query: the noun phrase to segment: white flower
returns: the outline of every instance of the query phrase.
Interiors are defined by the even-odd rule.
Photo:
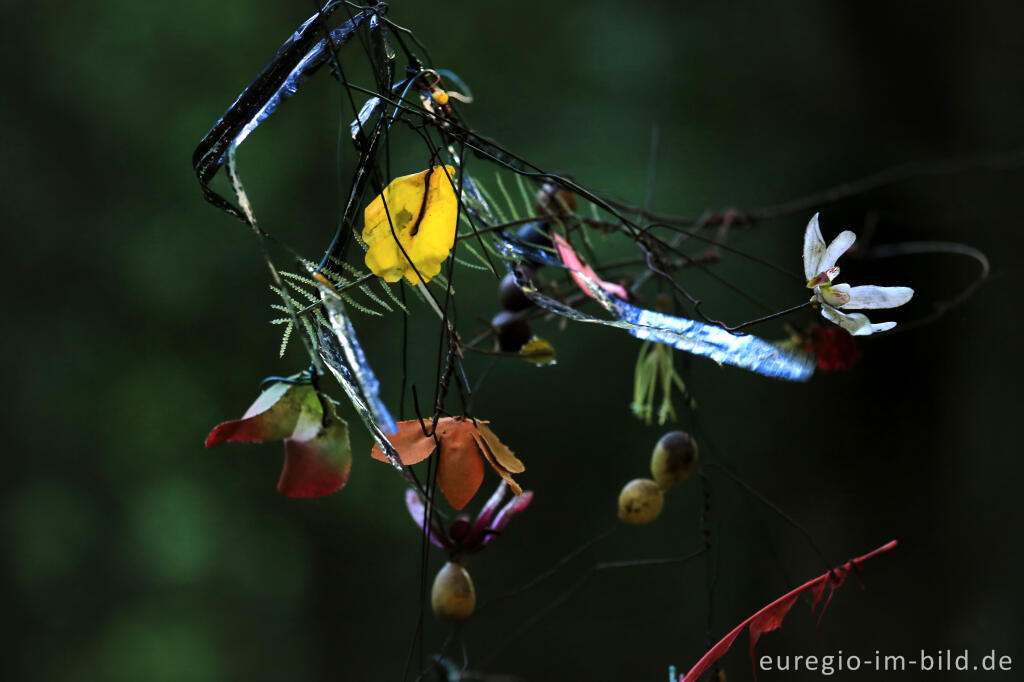
[[[813,289],[812,305],[819,308],[824,317],[854,335],[866,335],[891,329],[896,326],[896,322],[871,323],[865,314],[857,313],[848,314],[841,310],[881,309],[898,307],[909,301],[913,295],[913,289],[906,287],[884,287],[869,285],[852,287],[847,284],[831,284],[840,271],[835,262],[855,243],[856,235],[850,231],[843,231],[826,247],[818,222],[818,214],[814,214],[805,231],[803,251],[804,274],[808,281],[807,287]]]

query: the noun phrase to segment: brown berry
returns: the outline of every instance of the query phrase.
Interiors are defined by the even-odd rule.
[[[648,479],[634,479],[625,485],[620,493],[618,501],[618,518],[627,524],[638,525],[649,523],[658,517],[662,509],[664,500],[662,490],[655,481]]]
[[[475,590],[471,579],[465,568],[460,564],[449,561],[441,568],[436,577],[431,590],[431,603],[434,614],[439,619],[445,621],[463,621],[469,618],[475,608]]]
[[[496,330],[500,349],[506,352],[517,352],[532,336],[532,331],[528,323],[522,319],[518,319],[519,314],[511,311],[502,311],[492,318],[491,325]]]
[[[521,311],[533,305],[531,300],[527,297],[517,283],[514,274],[510,272],[506,274],[500,283],[498,291],[498,299],[500,304],[504,310],[515,312]]]
[[[689,434],[683,431],[672,431],[663,435],[654,448],[651,459],[651,471],[654,479],[662,489],[666,490],[687,480],[698,459],[698,448],[696,443]]]

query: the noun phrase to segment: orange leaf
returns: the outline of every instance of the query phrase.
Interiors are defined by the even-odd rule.
[[[486,426],[486,422],[477,420],[477,429],[489,447],[490,451],[494,458],[502,467],[511,473],[521,473],[525,471],[525,466],[514,454],[508,447],[504,445],[493,431]]]
[[[459,417],[446,419],[447,424],[438,423],[438,435],[441,442],[440,449],[440,461],[438,469],[437,478],[439,488],[453,508],[462,509],[473,497],[482,483],[484,475],[483,462],[475,441],[476,437],[475,429],[471,420]]]
[[[499,464],[490,450],[486,442],[479,434],[474,433],[474,437],[480,450],[490,465],[508,484],[511,490],[518,496],[522,495],[522,489],[506,469]]]
[[[397,451],[402,462],[407,466],[415,464],[427,458],[434,451],[436,444],[433,438],[425,436],[419,419],[397,422],[398,432],[386,436]],[[371,450],[371,457],[382,462],[388,461],[379,445],[374,444]],[[451,418],[440,419],[438,428],[440,431],[441,423]],[[429,422],[425,422],[429,426]]]

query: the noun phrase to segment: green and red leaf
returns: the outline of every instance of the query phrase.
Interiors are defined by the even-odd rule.
[[[295,430],[299,416],[303,409],[321,410],[315,391],[310,385],[300,385],[283,382],[275,382],[265,389],[240,419],[227,421],[216,426],[206,438],[205,446],[209,448],[227,442],[261,442],[281,440],[290,436]]]
[[[324,426],[321,419],[308,412],[303,412],[293,436],[285,439],[286,458],[278,486],[279,493],[294,498],[318,498],[334,493],[345,485],[351,469],[352,457],[347,423],[335,415],[331,404],[328,423]]]
[[[276,382],[263,391],[241,419],[224,422],[215,427],[206,438],[206,448],[229,442],[263,442],[279,440],[285,443],[285,461],[278,487],[279,493],[294,498],[317,498],[336,492],[346,483],[351,467],[351,452],[347,423],[336,414],[334,404],[328,397],[318,395],[312,385]],[[324,405],[329,410],[325,418]]]

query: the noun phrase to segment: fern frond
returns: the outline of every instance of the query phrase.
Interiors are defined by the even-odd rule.
[[[465,267],[475,270],[483,271],[487,272],[491,270],[489,267],[482,266],[475,263],[471,263],[461,258],[456,256],[454,258],[455,262]]]
[[[287,285],[298,294],[307,300],[308,304],[318,303],[321,300],[318,294],[315,294],[305,288],[302,287],[291,282],[286,282]]]
[[[495,176],[498,187],[509,209],[512,220],[518,220],[520,217],[514,203],[513,203],[510,195],[506,189],[500,173],[496,173]]]
[[[380,283],[381,287],[394,303],[407,314],[409,313],[407,308],[395,294],[392,290],[390,286],[385,280],[378,278],[378,282]]]
[[[367,284],[363,284],[358,287],[361,292],[380,306],[388,312],[394,312],[394,309],[381,298],[371,291]]]
[[[356,279],[360,279],[368,275],[370,273],[368,271],[362,270],[355,266],[349,263],[345,262],[341,262],[340,264],[343,269]]]
[[[494,270],[491,262],[480,253],[474,246],[468,242],[462,246],[473,255],[482,264],[484,269],[492,273],[497,277],[498,275]],[[486,247],[488,239],[482,239]]]
[[[367,244],[363,239],[359,230],[353,229],[352,233],[356,242],[357,242],[364,252],[368,252],[369,248]]]
[[[279,351],[279,357],[283,357],[285,353],[287,346],[289,340],[294,326],[289,319],[284,331]]]
[[[516,173],[515,176],[520,193],[526,208],[525,209],[525,215],[533,215],[534,211],[533,202],[525,186],[525,182],[520,174]]]
[[[487,191],[482,184],[478,184],[477,188],[481,195],[489,206],[497,219],[501,223],[509,222],[506,217],[500,206],[496,203],[491,195]]]
[[[318,349],[319,343],[314,331],[312,323],[306,315],[305,317],[300,318],[308,338],[310,339],[311,346],[314,350]]]
[[[384,315],[378,311],[369,308],[358,303],[347,294],[343,292],[339,292],[339,295],[346,304],[359,311],[372,316],[381,317]]]
[[[316,287],[317,283],[316,281],[307,276],[296,273],[285,271],[281,271],[281,275],[286,278],[293,281],[297,281],[312,287]]]

